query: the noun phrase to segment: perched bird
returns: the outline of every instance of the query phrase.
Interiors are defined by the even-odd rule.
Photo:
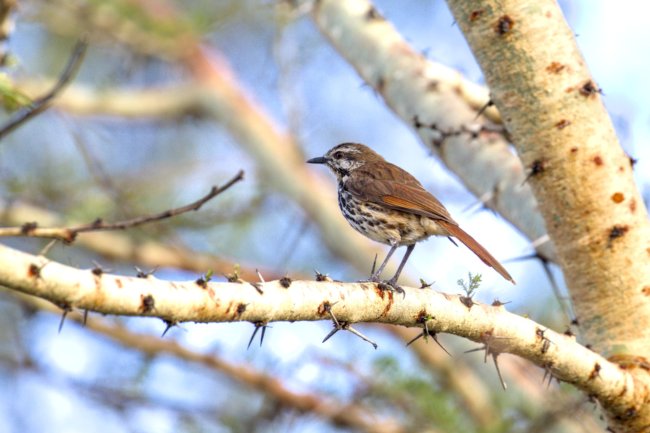
[[[515,284],[514,280],[502,265],[481,245],[455,222],[445,207],[410,174],[399,167],[387,161],[381,156],[365,145],[356,143],[342,143],[332,148],[323,156],[310,159],[308,163],[325,165],[335,173],[338,183],[338,203],[344,217],[354,229],[371,239],[391,246],[386,258],[372,275],[369,280],[377,282],[388,261],[397,248],[401,246],[407,246],[405,254],[394,276],[385,282],[394,289],[401,290],[397,284],[398,278],[416,243],[434,235],[452,237],[462,242],[486,264],[493,268],[507,280]]]

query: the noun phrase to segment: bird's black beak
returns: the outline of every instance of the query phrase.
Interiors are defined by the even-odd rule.
[[[328,159],[324,157],[316,157],[306,161],[307,163],[316,164],[323,164],[327,163]]]

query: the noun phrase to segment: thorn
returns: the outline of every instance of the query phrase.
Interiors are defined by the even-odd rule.
[[[424,338],[425,342],[428,342],[429,335],[441,349],[451,357],[453,357],[450,352],[448,352],[446,348],[441,344],[437,338],[437,333],[434,331],[428,328],[428,317],[423,317],[419,320],[423,325],[422,332],[418,334],[411,340],[406,344],[406,348],[407,347],[420,338]]]
[[[547,389],[549,388],[551,384],[554,377],[551,368],[553,364],[550,361],[549,363],[545,363],[543,366],[544,370],[544,374],[542,382],[542,384],[546,383],[548,377]]]
[[[165,336],[170,329],[177,325],[178,322],[170,320],[164,319],[163,318],[163,322],[167,325],[161,335],[161,338],[165,337]]]
[[[540,246],[548,242],[550,242],[550,238],[548,234],[545,234],[536,239],[531,243],[531,246],[536,249]]]
[[[251,282],[253,283],[248,283],[256,289],[259,294],[263,295],[264,293],[261,287],[262,287],[262,283],[256,282]]]
[[[46,256],[50,249],[56,244],[57,240],[58,239],[53,239],[45,245],[37,255],[40,256]]]
[[[499,379],[504,390],[507,390],[507,385],[504,380],[500,371],[500,370],[497,358],[498,357],[498,353],[492,353],[493,360]]]
[[[265,283],[265,281],[263,277],[258,269],[255,270],[259,280],[260,280],[261,283]]]
[[[500,337],[493,335],[493,331],[487,331],[482,334],[481,339],[483,343],[483,346],[465,351],[465,353],[469,353],[479,351],[485,351],[484,359],[484,363],[488,362],[487,361],[488,355],[492,356],[499,379],[504,390],[507,390],[507,386],[501,374],[497,359],[497,358],[500,353],[492,347],[492,343],[496,340],[501,339],[509,339],[509,337]]]
[[[566,302],[565,297],[561,294],[559,286],[551,270],[551,262],[536,251],[532,254],[513,258],[505,260],[501,263],[506,263],[527,260],[539,260],[541,264],[546,276],[548,279],[555,297],[567,319],[573,316],[570,305]],[[546,234],[544,237],[548,238]]]
[[[58,328],[58,333],[60,334],[62,330],[67,314],[71,311],[72,311],[71,307],[69,305],[65,305],[61,306],[60,304],[60,308],[63,310],[60,322]]]
[[[322,343],[326,342],[327,340],[340,330],[346,330],[352,333],[370,344],[376,349],[378,348],[378,345],[367,337],[352,327],[349,322],[339,322],[336,318],[330,308],[337,302],[331,304],[327,303],[324,307],[327,312],[332,320],[334,327],[334,329],[323,339]]]
[[[488,191],[479,197],[478,201],[474,202],[467,206],[460,211],[463,213],[469,212],[471,210],[476,207],[475,212],[484,209],[489,209],[493,211],[494,210],[488,207],[488,203],[495,197],[496,193],[496,187],[492,190]]]
[[[147,278],[152,275],[158,270],[158,266],[155,267],[149,271],[145,271],[141,270],[138,266],[134,266],[135,269],[137,273],[136,272],[136,277],[139,278]]]
[[[476,118],[475,116],[474,120],[477,120],[489,107],[494,105],[494,103],[491,98],[487,103],[482,106],[477,113]]]
[[[262,346],[265,335],[266,329],[268,327],[268,323],[266,322],[259,321],[253,323],[255,327],[248,344],[246,349],[249,349],[257,333],[260,329],[262,330],[260,336],[260,347]]]
[[[314,270],[315,274],[316,281],[320,282],[324,281],[328,282],[332,282],[332,280],[327,274],[323,274],[318,271],[319,270]]]
[[[103,269],[103,267],[97,262],[93,260],[92,262],[95,266],[91,271],[94,275],[99,276],[107,272],[112,272],[112,269]]]
[[[89,313],[88,309],[84,309],[83,318],[83,319],[82,323],[84,327],[85,327],[87,323],[88,313]]]

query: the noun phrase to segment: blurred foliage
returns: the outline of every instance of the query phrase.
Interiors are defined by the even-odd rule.
[[[13,80],[4,73],[0,73],[0,103],[5,110],[6,111],[11,112],[31,104],[32,100],[15,86]]]

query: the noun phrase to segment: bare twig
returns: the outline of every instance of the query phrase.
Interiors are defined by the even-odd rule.
[[[72,227],[46,228],[39,228],[36,223],[26,223],[19,227],[12,227],[0,228],[0,236],[24,236],[55,239],[59,239],[69,243],[73,241],[79,233],[112,230],[121,230],[172,217],[191,211],[200,209],[202,205],[228,189],[237,182],[243,179],[244,172],[240,170],[234,177],[221,187],[213,186],[209,193],[197,201],[181,207],[167,210],[156,214],[142,216],[127,220],[111,223],[107,223],[100,219],[91,223]]]
[[[5,125],[0,128],[0,141],[15,129],[32,118],[46,110],[49,106],[49,104],[70,82],[74,77],[80,66],[87,48],[87,43],[85,39],[81,39],[76,42],[67,64],[57,82],[51,90],[41,97],[34,100],[32,104],[16,112]]]

